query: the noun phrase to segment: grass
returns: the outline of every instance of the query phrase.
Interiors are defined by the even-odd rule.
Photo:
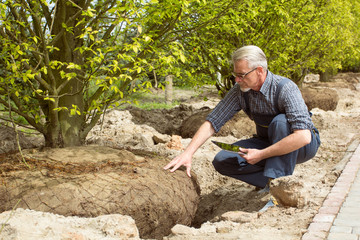
[[[158,109],[170,109],[180,104],[179,103],[178,101],[174,101],[170,104],[158,102],[147,102],[140,104],[132,104],[135,106],[141,109],[147,110]]]
[[[123,104],[118,108],[123,109],[124,109],[129,106],[134,106],[138,108],[146,110],[159,109],[170,109],[175,107],[176,106],[180,105],[180,102],[176,100],[171,103],[172,104],[165,103],[165,101],[164,99],[158,100],[160,99],[139,98],[134,99],[133,97],[129,102]]]
[[[192,95],[196,97],[199,93],[195,90],[194,92],[194,89],[189,87],[174,87],[173,92],[173,100],[171,104],[167,104],[165,101],[165,91],[159,90],[155,90],[152,92],[145,92],[133,93],[128,100],[132,103],[123,104],[120,108],[125,108],[130,105],[131,106],[135,106],[141,109],[147,110],[158,109],[170,109],[174,107],[179,105],[180,103],[178,99],[176,99],[177,92],[193,92]]]

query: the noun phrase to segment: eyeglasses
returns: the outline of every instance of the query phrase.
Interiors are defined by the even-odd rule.
[[[232,72],[232,75],[236,78],[237,77],[241,79],[243,79],[249,74],[255,70],[257,69],[257,67],[253,69],[246,73],[242,74],[243,73],[238,73]]]

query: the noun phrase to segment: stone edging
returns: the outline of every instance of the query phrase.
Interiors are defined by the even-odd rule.
[[[306,232],[302,237],[301,240],[322,240],[326,239],[332,226],[335,219],[342,205],[345,200],[354,181],[360,168],[360,144],[359,144],[352,156],[345,166],[340,176],[324,201],[321,207],[318,212],[314,217]]]

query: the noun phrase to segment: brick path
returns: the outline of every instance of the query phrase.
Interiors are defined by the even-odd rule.
[[[308,228],[306,233],[302,236],[302,240],[360,240],[360,160],[360,143],[347,163],[336,183],[328,195],[319,211]]]

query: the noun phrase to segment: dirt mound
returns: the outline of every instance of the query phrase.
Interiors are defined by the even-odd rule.
[[[319,82],[307,84],[304,85],[319,88],[317,87],[323,88],[324,91],[326,91],[330,88],[331,89],[342,89],[346,88],[352,90],[360,90],[360,85],[359,87],[360,79],[360,73],[355,73],[350,72],[346,73],[340,73],[332,77],[331,77],[329,82]]]
[[[215,136],[227,136],[231,135],[237,138],[241,138],[245,136],[251,136],[255,131],[255,125],[244,112],[241,111],[234,115],[234,117],[227,122]],[[183,138],[192,138],[200,126],[205,120],[207,116],[212,110],[212,109],[196,113],[195,113],[183,121],[180,128],[180,133]]]
[[[344,73],[339,73],[331,78],[331,80],[332,82],[339,81],[339,80],[345,82],[352,84],[356,84],[360,82],[360,73],[348,72]]]
[[[20,201],[16,207],[58,214],[65,216],[96,217],[107,214],[121,214],[131,216],[135,221],[142,238],[160,238],[170,233],[170,228],[179,223],[189,226],[195,215],[200,193],[196,178],[188,178],[183,170],[171,174],[161,169],[168,161],[160,156],[155,157],[150,154],[135,155],[125,150],[119,150],[106,147],[92,146],[59,149],[46,149],[41,152],[26,152],[26,161],[32,168],[27,170],[24,164],[19,164],[20,156],[15,157],[10,155],[0,163],[1,172],[0,199],[0,212],[10,210]]]
[[[336,91],[332,89],[316,88],[305,88],[301,90],[303,97],[308,108],[310,110],[314,108],[318,108],[327,111],[333,111],[336,109],[339,99],[339,97]]]
[[[200,109],[196,109],[190,106],[182,104],[172,109],[163,109],[145,110],[135,107],[128,107],[127,110],[131,113],[132,117],[132,121],[136,124],[146,124],[152,127],[160,133],[170,135],[181,135],[180,131],[180,127],[184,119],[186,119],[195,113],[207,111],[210,108],[206,107]]]

